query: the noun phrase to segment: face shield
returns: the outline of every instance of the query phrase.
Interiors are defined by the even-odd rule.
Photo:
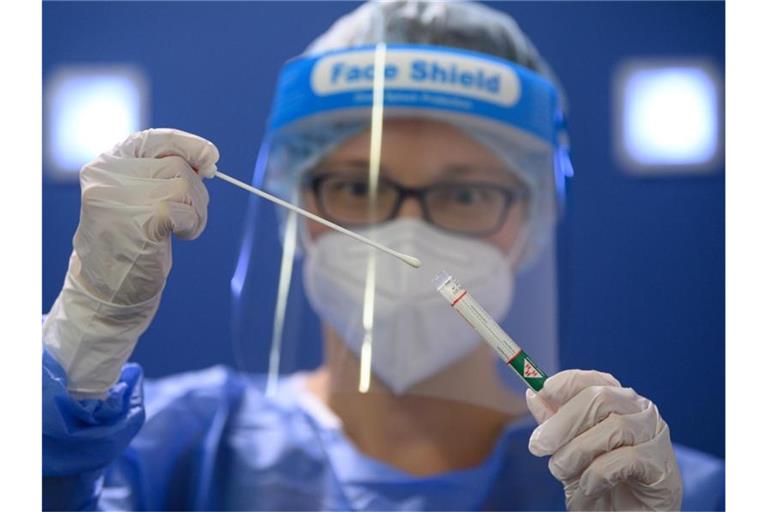
[[[431,46],[379,44],[299,58],[287,63],[281,73],[269,125],[253,177],[253,185],[403,253],[422,259],[423,267],[417,270],[388,255],[253,196],[249,204],[242,247],[232,283],[234,349],[244,371],[266,374],[266,393],[274,392],[281,377],[303,370],[323,368],[331,393],[460,402],[513,414],[524,410],[519,379],[443,299],[431,283],[440,270],[453,275],[547,373],[557,370],[556,272],[552,234],[564,175],[570,172],[561,111],[555,87],[539,75],[502,59],[470,51]]]

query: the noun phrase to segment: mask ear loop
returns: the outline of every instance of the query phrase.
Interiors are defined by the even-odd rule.
[[[305,256],[314,250],[315,244],[309,233],[308,220],[302,217],[297,219],[297,234],[298,240],[296,256]]]
[[[525,262],[529,248],[530,230],[530,221],[526,220],[522,226],[512,246],[505,256],[506,261],[512,269],[514,275],[525,265]]]

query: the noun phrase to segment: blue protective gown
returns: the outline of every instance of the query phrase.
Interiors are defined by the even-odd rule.
[[[65,372],[50,355],[43,353],[43,486],[45,509],[226,510],[564,510],[562,485],[549,474],[546,458],[535,458],[527,451],[528,438],[535,424],[529,419],[509,425],[491,455],[480,467],[428,477],[414,477],[359,453],[343,433],[338,418],[304,390],[300,376],[284,380],[275,398],[264,397],[259,380],[219,367],[144,383],[140,366],[127,363],[118,382],[105,400],[73,401],[67,393]],[[724,468],[721,460],[676,445],[676,452],[685,485],[684,510],[715,510],[724,508]]]

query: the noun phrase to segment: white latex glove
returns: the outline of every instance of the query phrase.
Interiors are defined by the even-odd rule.
[[[49,352],[66,369],[69,392],[79,398],[101,398],[117,380],[140,335],[146,330],[154,316],[172,263],[171,248],[171,232],[181,239],[195,239],[206,226],[209,196],[199,174],[209,175],[219,157],[218,149],[211,143],[195,135],[172,129],[150,129],[135,134],[83,167],[80,172],[81,196],[81,213],[64,285],[43,326],[43,341]]]
[[[564,486],[568,510],[680,510],[682,496],[682,483],[670,438],[669,430],[654,404],[631,389],[625,388],[611,375],[595,371],[567,370],[550,377],[539,393],[526,392],[528,407],[540,425],[532,433],[529,443],[529,451],[536,456],[551,456],[548,469]]]

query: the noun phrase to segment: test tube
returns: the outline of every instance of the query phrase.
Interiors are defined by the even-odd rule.
[[[547,376],[511,338],[468,292],[450,275],[442,270],[434,279],[434,283],[438,291],[450,304],[491,347],[496,351],[499,356],[533,391],[538,392],[543,386]]]

